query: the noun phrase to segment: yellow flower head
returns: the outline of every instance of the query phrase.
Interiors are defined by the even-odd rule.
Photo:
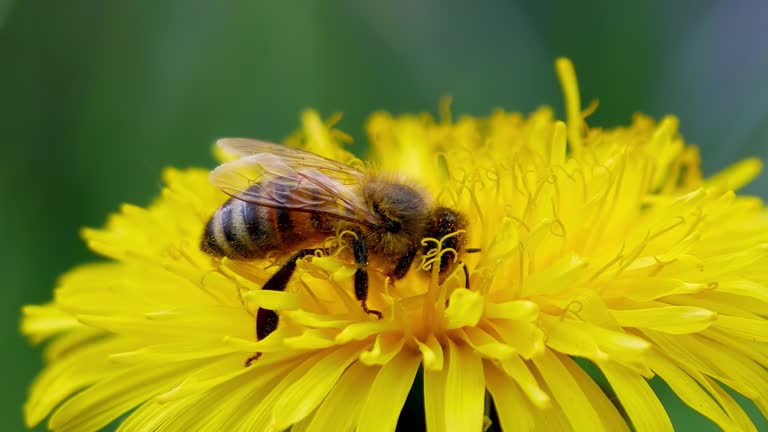
[[[126,205],[100,230],[83,230],[88,246],[111,261],[79,267],[62,277],[51,304],[25,307],[22,330],[34,342],[49,340],[45,353],[46,367],[32,386],[24,411],[30,428],[50,415],[48,427],[58,431],[95,431],[124,415],[119,431],[201,430],[220,431],[285,430],[392,431],[419,369],[423,368],[424,408],[429,431],[480,431],[488,421],[487,390],[503,430],[623,430],[656,431],[672,429],[667,413],[647,382],[658,375],[684,402],[725,430],[756,429],[724,385],[752,400],[768,417],[768,215],[759,200],[733,193],[760,172],[759,160],[746,160],[709,179],[701,178],[698,149],[683,142],[673,116],[657,121],[638,115],[626,128],[586,128],[571,63],[561,58],[556,65],[566,95],[567,123],[556,120],[548,107],[527,116],[499,111],[485,118],[462,117],[453,122],[446,107],[439,121],[426,114],[396,117],[376,112],[367,123],[371,151],[365,164],[341,148],[346,137],[312,112],[304,113],[301,131],[286,144],[352,165],[398,176],[426,190],[436,203],[461,211],[468,221],[466,247],[480,249],[477,253],[442,247],[447,237],[422,239],[431,252],[418,257],[405,278],[396,281],[371,267],[368,306],[383,313],[381,320],[363,311],[352,288],[356,264],[350,260],[344,232],[330,237],[316,254],[302,259],[285,292],[260,289],[286,257],[246,260],[215,259],[199,250],[203,226],[228,197],[209,183],[206,169],[166,170],[164,192],[147,208]],[[276,331],[260,341],[256,339],[254,315],[260,307],[277,311],[281,319]],[[600,370],[616,397],[614,401],[574,359],[584,359]],[[437,277],[440,258],[456,259],[456,267],[447,277]],[[243,363],[255,353],[263,354],[248,367]]]

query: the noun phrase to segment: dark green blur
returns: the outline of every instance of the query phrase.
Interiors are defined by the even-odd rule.
[[[364,148],[363,121],[370,112],[383,109],[394,112],[435,111],[440,96],[453,95],[453,113],[487,114],[495,107],[528,112],[543,103],[561,107],[560,91],[553,70],[553,59],[562,54],[574,59],[585,104],[598,97],[601,107],[589,120],[592,125],[613,126],[625,123],[636,110],[657,116],[671,112],[680,116],[683,135],[702,147],[707,174],[748,155],[767,156],[768,131],[768,39],[765,35],[768,7],[759,1],[728,4],[708,1],[638,2],[618,5],[613,2],[451,1],[303,1],[269,2],[235,1],[18,1],[0,0],[0,224],[3,234],[0,282],[3,385],[0,402],[3,430],[22,430],[21,409],[27,386],[41,366],[39,350],[30,348],[17,332],[20,304],[48,301],[58,273],[93,257],[79,240],[78,228],[98,225],[123,202],[145,204],[160,190],[159,173],[163,166],[212,166],[211,145],[216,137],[245,136],[279,141],[296,128],[300,111],[312,106],[326,116],[339,111],[346,115],[339,127],[355,137],[357,150]],[[716,430],[712,424],[691,412],[662,383],[657,386],[679,430]],[[768,185],[765,175],[747,191],[766,197]],[[768,423],[749,405],[762,430]]]

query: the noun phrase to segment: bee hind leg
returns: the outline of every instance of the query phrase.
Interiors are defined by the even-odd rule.
[[[357,269],[354,275],[354,284],[356,299],[361,302],[362,309],[368,314],[375,315],[379,320],[383,317],[382,312],[368,308],[366,303],[368,295],[368,273],[367,269],[368,263],[368,259],[367,248],[363,234],[359,229],[355,229],[354,232],[356,235],[351,244]]]
[[[298,260],[310,255],[314,254],[316,249],[304,249],[297,252],[289,258],[275,274],[266,282],[262,288],[264,290],[284,291],[296,268],[296,264]],[[279,322],[279,317],[275,310],[263,308],[259,308],[256,315],[256,332],[257,340],[262,340],[275,331]],[[248,367],[261,356],[261,353],[256,353],[245,361],[245,366]]]

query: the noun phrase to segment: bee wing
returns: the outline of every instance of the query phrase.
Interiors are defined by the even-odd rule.
[[[277,154],[271,153],[244,154],[241,158],[221,165],[212,171],[210,176],[212,183],[234,198],[256,205],[298,211],[323,213],[332,217],[367,224],[374,223],[379,218],[368,208],[360,190],[360,183],[364,175],[353,168],[311,153],[267,143],[257,142],[261,148],[280,149]]]
[[[243,157],[265,153],[280,157],[288,164],[299,170],[304,169],[315,169],[320,170],[332,176],[338,176],[337,180],[342,182],[347,181],[352,176],[358,184],[364,175],[357,169],[343,163],[306,151],[264,141],[242,138],[226,138],[218,140],[216,144],[226,152]]]

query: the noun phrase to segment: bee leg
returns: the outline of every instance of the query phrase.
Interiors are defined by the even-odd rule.
[[[351,244],[357,269],[354,275],[354,284],[356,299],[361,302],[362,308],[366,313],[374,315],[380,320],[383,316],[380,311],[374,310],[368,308],[366,302],[368,295],[368,270],[367,272],[368,259],[367,248],[363,234],[359,229],[352,230],[356,235]]]
[[[415,247],[410,248],[406,254],[400,258],[398,260],[392,275],[392,277],[396,280],[402,279],[409,271],[418,252],[418,248],[414,246]]]
[[[287,260],[279,270],[266,282],[262,288],[264,290],[284,291],[296,268],[296,262],[305,257],[314,254],[315,249],[304,249],[297,252]],[[259,308],[257,313],[256,326],[257,339],[262,340],[275,330],[279,321],[277,313],[271,309]]]
[[[264,290],[284,291],[296,268],[296,262],[305,257],[314,254],[315,249],[304,249],[297,252],[287,260],[277,272],[266,282],[262,288]],[[279,317],[275,311],[270,309],[259,308],[256,315],[256,332],[257,340],[262,340],[276,330],[279,321]],[[260,357],[262,353],[257,353],[246,360],[245,365],[247,367]]]

